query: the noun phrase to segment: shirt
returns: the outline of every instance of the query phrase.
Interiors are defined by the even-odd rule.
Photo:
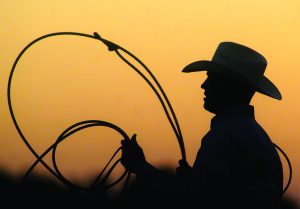
[[[207,134],[203,137],[200,148],[197,154],[196,159],[193,165],[191,174],[188,179],[186,189],[195,202],[200,198],[205,206],[216,208],[220,206],[227,206],[233,208],[277,208],[279,207],[283,184],[282,165],[277,151],[268,135],[257,122],[254,115],[254,106],[235,106],[215,116],[211,122],[211,128]]]
[[[275,209],[280,208],[280,202],[282,193],[283,183],[282,165],[277,151],[268,135],[255,119],[253,106],[248,105],[246,106],[238,106],[232,107],[215,116],[211,121],[211,126],[209,131],[202,139],[200,147],[190,173],[184,179],[171,176],[147,163],[140,173],[137,173],[137,181],[141,186],[143,192],[138,192],[139,197],[143,196],[140,200],[144,198],[143,193],[147,195],[145,202],[156,205],[155,199],[159,199],[159,204],[166,203],[169,208],[172,201],[173,207],[184,208],[191,206],[191,208],[212,209],[221,208],[266,209],[270,208]]]

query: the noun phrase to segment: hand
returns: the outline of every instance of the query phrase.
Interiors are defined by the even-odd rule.
[[[121,141],[122,147],[122,151],[121,164],[129,171],[135,173],[139,171],[137,170],[140,170],[142,166],[146,164],[146,160],[142,149],[138,144],[136,140],[136,135],[135,133],[131,139],[132,140],[123,140]]]
[[[181,159],[180,161],[179,159],[179,167],[176,168],[176,176],[180,178],[184,178],[189,175],[190,171],[191,173],[192,168],[185,160]]]

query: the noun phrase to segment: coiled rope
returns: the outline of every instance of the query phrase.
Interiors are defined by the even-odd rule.
[[[134,55],[127,50],[118,45],[103,38],[96,32],[92,35],[75,32],[58,32],[44,35],[30,42],[18,55],[13,65],[9,76],[7,93],[9,110],[15,126],[21,138],[32,154],[36,157],[36,161],[32,165],[27,171],[23,178],[24,181],[29,175],[38,163],[40,163],[52,174],[69,188],[87,191],[92,191],[98,181],[102,176],[114,158],[121,149],[121,146],[117,149],[109,161],[97,177],[89,188],[84,188],[73,183],[64,177],[60,171],[56,163],[56,149],[59,144],[68,137],[83,129],[95,126],[103,126],[108,127],[116,131],[126,140],[130,140],[130,137],[119,127],[109,122],[98,120],[88,120],[79,122],[67,128],[47,150],[45,150],[43,154],[39,155],[30,144],[20,129],[13,110],[11,98],[11,89],[12,79],[17,65],[23,54],[34,44],[44,39],[55,36],[69,35],[86,37],[100,41],[106,45],[109,51],[115,52],[118,56],[144,79],[154,92],[159,100],[162,106],[179,144],[183,160],[186,160],[186,157],[183,139],[180,127],[176,115],[168,98],[157,79],[145,64]],[[152,80],[152,82],[134,65],[126,59],[119,51],[123,51],[139,63],[146,71]],[[121,177],[114,182],[104,187],[107,189],[117,184],[127,175],[127,179],[124,186],[124,190],[131,172],[125,171]],[[100,184],[105,186],[105,182],[115,167],[120,162],[119,158],[107,172]],[[43,159],[52,149],[52,161],[54,169],[51,168]]]
[[[93,191],[95,186],[102,176],[114,158],[121,149],[121,146],[117,149],[111,158],[93,182],[89,188],[84,188],[73,183],[64,177],[57,166],[56,159],[56,151],[57,147],[63,140],[79,131],[90,127],[101,126],[108,127],[116,131],[126,140],[130,140],[130,138],[120,127],[108,122],[100,120],[88,120],[79,122],[67,128],[47,150],[45,150],[43,154],[39,155],[30,144],[22,132],[18,124],[12,107],[11,94],[11,89],[12,79],[17,65],[22,56],[31,46],[37,42],[50,37],[66,35],[79,36],[85,37],[101,41],[101,42],[107,46],[109,51],[115,52],[121,60],[122,60],[127,64],[143,78],[155,93],[161,104],[176,137],[179,145],[182,157],[182,160],[186,161],[186,155],[183,137],[181,131],[176,115],[168,98],[160,84],[156,78],[146,65],[134,55],[122,47],[112,42],[102,38],[96,31],[93,35],[75,32],[58,32],[44,35],[30,42],[18,55],[13,65],[9,76],[7,92],[8,104],[11,117],[16,128],[21,138],[32,154],[36,157],[36,161],[32,165],[27,171],[23,178],[24,181],[29,175],[38,163],[40,163],[52,174],[59,180],[71,189],[76,189],[86,191]],[[120,54],[119,50],[124,52],[130,56],[140,64],[146,71],[154,83],[153,83],[134,65],[123,56]],[[288,162],[289,170],[289,178],[287,184],[281,193],[284,194],[290,185],[292,177],[292,167],[289,159],[285,152],[277,145],[273,143],[276,148],[280,151]],[[108,189],[119,183],[127,175],[124,186],[123,191],[125,190],[130,176],[130,172],[126,171],[115,181],[103,188]],[[120,162],[119,158],[107,172],[100,183],[100,185],[105,185],[107,179],[115,167]],[[52,162],[54,167],[54,171],[43,159],[52,149]]]

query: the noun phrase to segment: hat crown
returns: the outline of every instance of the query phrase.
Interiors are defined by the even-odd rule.
[[[259,80],[263,75],[267,66],[267,62],[265,58],[261,54],[254,50],[250,48],[243,45],[232,42],[221,42],[218,46],[216,50],[212,59],[212,62],[222,65],[231,69],[253,80]]]

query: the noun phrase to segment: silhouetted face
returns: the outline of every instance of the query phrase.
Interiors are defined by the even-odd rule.
[[[211,73],[207,73],[207,78],[201,86],[202,89],[204,89],[204,108],[208,111],[216,114],[233,105],[238,104],[245,103],[249,103],[251,98],[255,92],[246,88],[238,83],[217,75]]]

